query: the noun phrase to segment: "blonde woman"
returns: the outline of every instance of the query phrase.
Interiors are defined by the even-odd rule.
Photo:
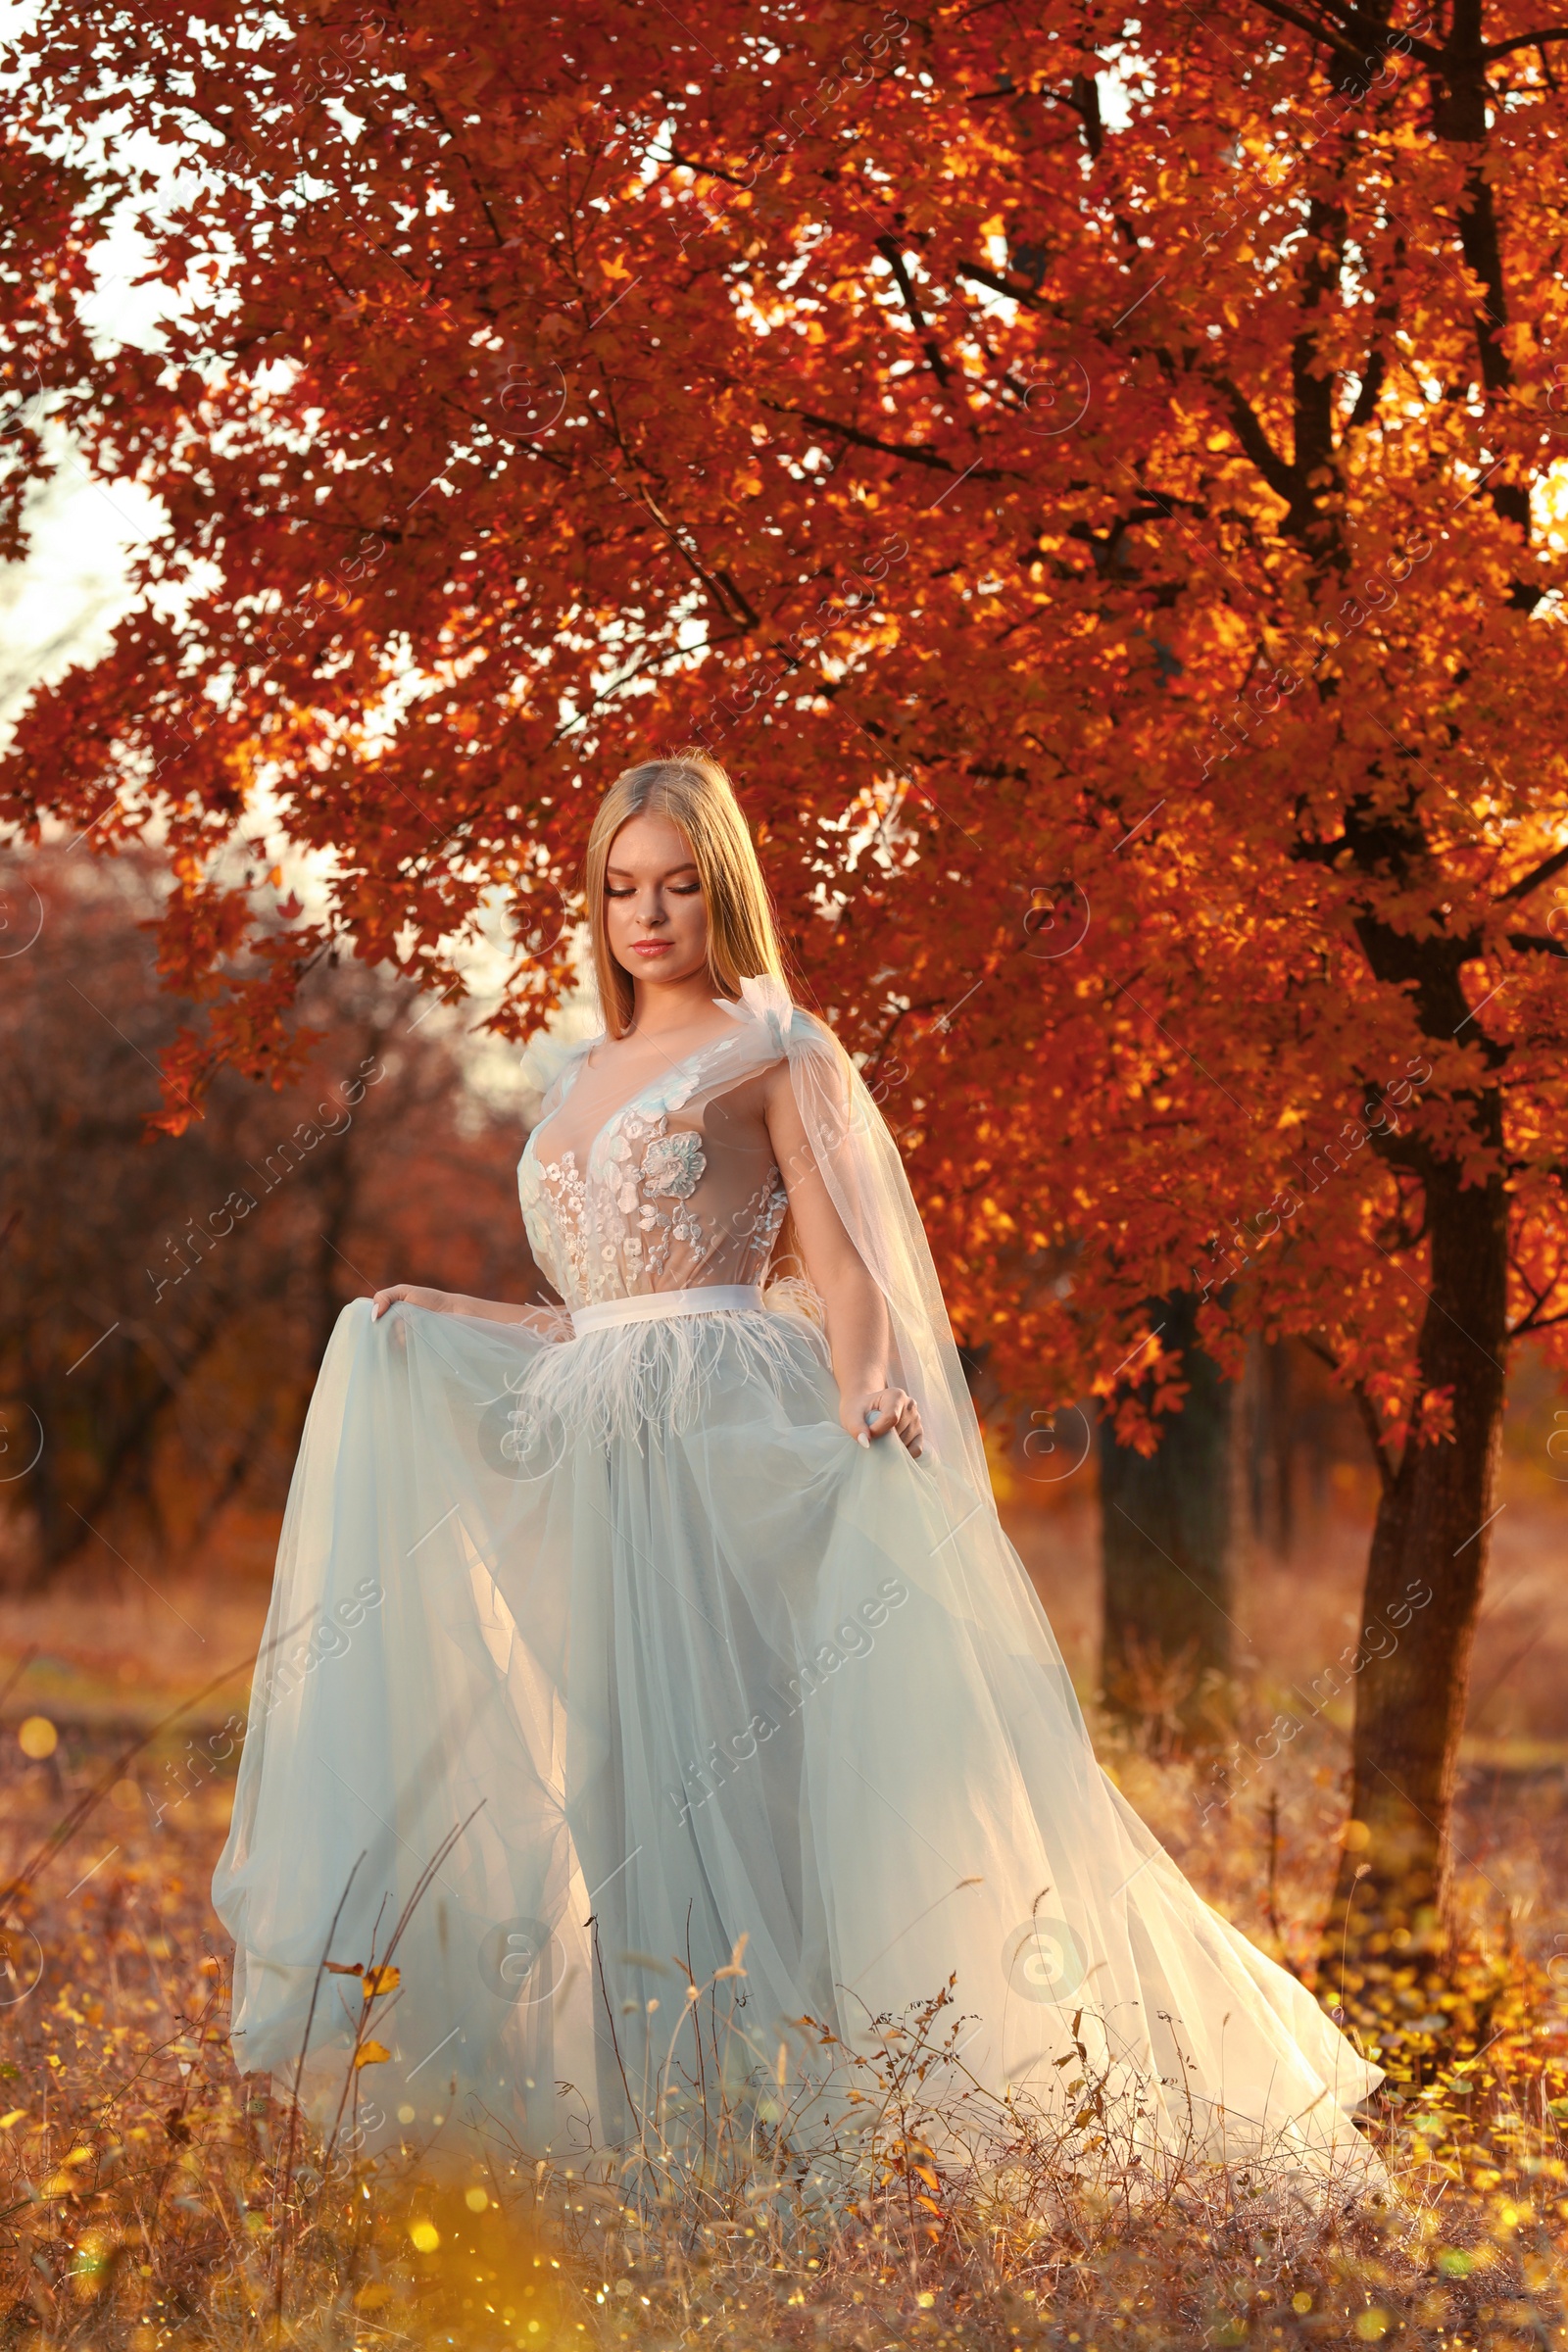
[[[825,1026],[791,1002],[757,855],[724,772],[699,756],[633,766],[607,792],[590,839],[585,883],[604,1033],[581,1047],[533,1050],[555,1065],[518,1172],[528,1241],[560,1302],[507,1304],[398,1285],[345,1310],[322,1367],[293,1485],[217,1906],[236,1941],[234,2047],[243,2067],[301,2073],[319,2111],[371,2145],[452,2150],[486,2132],[530,2155],[624,2146],[699,2062],[722,2010],[726,2080],[745,2088],[819,2080],[823,2031],[858,2049],[953,1981],[964,2082],[1060,2116],[1082,2044],[1129,2151],[1178,2147],[1325,2170],[1362,2162],[1350,2112],[1378,2081],[1301,1987],[1200,1901],[1099,1768],[1049,1625],[1003,1529],[928,1250],[894,1143],[849,1059]]]

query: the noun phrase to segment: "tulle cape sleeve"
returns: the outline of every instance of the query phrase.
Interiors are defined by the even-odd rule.
[[[598,1040],[594,1038],[572,1041],[542,1031],[535,1034],[519,1056],[518,1067],[522,1086],[524,1126],[530,1129],[557,1107],[582,1059]]]
[[[890,1320],[898,1383],[917,1400],[931,1454],[948,1470],[989,1497],[990,1482],[982,1438],[957,1352],[931,1251],[897,1145],[854,1062],[826,1025],[794,1004],[781,980],[768,976],[742,981],[742,1010],[768,1023],[786,1062],[812,1161],[856,1249],[883,1295]]]

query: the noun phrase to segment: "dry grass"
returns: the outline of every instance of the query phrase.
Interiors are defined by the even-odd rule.
[[[285,2109],[235,2077],[226,2052],[226,1956],[206,1893],[230,1796],[224,1690],[123,1765],[109,1707],[81,1706],[51,1756],[29,1762],[12,1724],[0,1738],[7,1878],[95,1788],[103,1791],[68,1840],[33,1870],[6,1915],[12,2000],[0,2012],[0,2330],[11,2345],[403,2346],[810,2345],[943,2347],[1356,2344],[1396,2338],[1431,2346],[1564,2342],[1568,2180],[1557,2127],[1568,2111],[1568,2034],[1545,1897],[1563,1838],[1560,1781],[1543,1778],[1499,1803],[1494,1779],[1474,1780],[1464,1824],[1466,1949],[1438,1981],[1387,1954],[1354,1995],[1351,2020],[1392,2070],[1371,2124],[1402,2192],[1399,2207],[1327,2215],[1193,2163],[1171,2166],[1134,2200],[1115,2144],[1096,2148],[1093,2123],[1070,2149],[1015,2113],[980,2112],[942,2056],[948,2012],[938,2006],[858,2078],[863,2141],[854,2191],[822,2201],[826,2137],[742,2101],[724,2109],[706,2169],[668,2161],[651,2117],[650,2162],[636,2182],[608,2164],[569,2176],[495,2146],[464,2181],[424,2180],[412,2158],[366,2166],[301,2138],[290,2162]],[[1329,1876],[1340,1758],[1328,1724],[1200,1828],[1205,1787],[1193,1768],[1122,1753],[1115,1769],[1205,1891],[1274,1950],[1301,1962]],[[59,1653],[47,1672],[81,1697],[95,1673],[91,1652]]]

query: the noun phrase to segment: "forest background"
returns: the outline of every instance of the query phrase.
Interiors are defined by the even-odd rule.
[[[1105,1635],[1081,1642],[1084,1676],[1143,1743],[1213,1750],[1207,1801],[1225,1807],[1306,1728],[1349,1742],[1333,1771],[1334,1945],[1440,1954],[1450,1932],[1467,1719],[1549,1741],[1563,1729],[1530,1679],[1554,1650],[1490,1570],[1556,1507],[1568,1445],[1550,1383],[1564,1356],[1562,573],[1567,532],[1558,28],[1515,1],[1396,13],[1331,1],[1134,23],[1083,5],[923,18],[855,6],[571,19],[447,7],[116,12],[85,26],[48,1],[15,25],[4,260],[6,552],[64,466],[154,508],[108,650],[24,700],[0,778],[18,849],[6,980],[17,1162],[7,1227],[14,1575],[19,1584],[260,1558],[331,1305],[386,1271],[484,1287],[517,1248],[506,1178],[523,1108],[471,1060],[476,957],[494,966],[483,1031],[514,1046],[572,997],[579,858],[596,783],[635,752],[701,742],[737,768],[802,988],[859,1058],[907,1154],[1012,1508],[1062,1519],[1100,1474],[1101,1540],[1033,1544],[1088,1626],[1101,1552]],[[108,251],[157,295],[135,335],[104,320]],[[1292,1512],[1302,1456],[1369,1541],[1363,1581],[1331,1510]],[[1246,1685],[1283,1616],[1295,1714]]]

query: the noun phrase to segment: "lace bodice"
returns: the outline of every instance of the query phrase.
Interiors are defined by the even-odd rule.
[[[597,1125],[572,1119],[570,1098],[600,1039],[571,1050],[551,1086],[518,1166],[519,1197],[535,1261],[570,1309],[601,1300],[707,1286],[760,1283],[788,1205],[784,1183],[756,1112],[741,1093],[784,1051],[777,1024],[737,1006],[734,1033],[706,1045],[666,1069]]]

